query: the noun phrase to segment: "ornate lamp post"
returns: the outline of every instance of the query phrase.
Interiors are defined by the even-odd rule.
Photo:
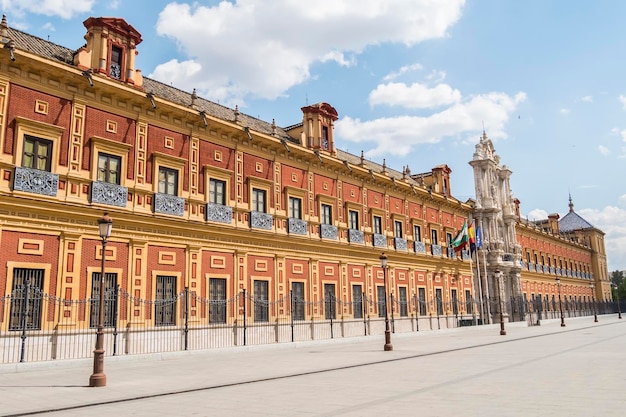
[[[558,291],[559,307],[560,311],[561,327],[565,327],[564,317],[562,305],[561,296],[561,283],[560,278],[557,277],[556,280]]]
[[[384,306],[385,310],[385,338],[384,351],[393,351],[393,346],[391,342],[391,337],[389,321],[387,302],[387,257],[384,252],[379,256],[382,270],[383,268],[384,286],[384,292],[385,302]]]
[[[620,302],[619,295],[619,288],[616,284],[612,284],[612,286],[615,290],[616,296],[617,305],[618,309],[618,319],[622,319]]]
[[[101,387],[106,386],[106,376],[104,373],[104,345],[103,347],[104,337],[103,331],[104,323],[105,285],[105,270],[106,244],[111,232],[113,220],[106,212],[103,217],[98,220],[99,230],[99,234],[102,240],[101,269],[101,273],[99,299],[99,307],[96,346],[94,352],[94,357],[93,372],[88,383],[90,387]]]
[[[594,316],[594,322],[598,322],[596,307],[595,298],[594,288],[594,284],[592,283],[591,282],[590,287],[592,295],[592,300]]]
[[[500,335],[507,335],[504,325],[503,311],[502,294],[501,296],[502,288],[502,272],[496,269],[495,273],[495,277],[498,283],[498,299],[500,314],[499,312],[500,324]]]

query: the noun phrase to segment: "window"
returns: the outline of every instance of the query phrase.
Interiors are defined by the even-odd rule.
[[[378,313],[378,317],[385,317],[386,305],[386,294],[385,287],[383,286],[377,286],[377,297]]]
[[[22,158],[22,167],[41,170],[50,172],[51,166],[52,143],[51,141],[28,135],[24,135],[24,142]]]
[[[397,238],[401,238],[403,237],[403,233],[402,222],[400,221],[394,221],[394,227],[395,237]]]
[[[349,210],[349,229],[355,230],[359,230],[359,216],[357,211],[353,210]]]
[[[321,223],[327,225],[331,225],[333,224],[332,211],[332,206],[327,204],[321,204]]]
[[[266,211],[266,191],[255,187],[252,191],[252,211],[260,212],[265,213]]]
[[[176,296],[176,276],[165,276],[157,275],[156,280],[155,314],[155,326],[172,326],[176,324],[176,305],[177,301]]]
[[[304,282],[292,282],[292,316],[294,320],[305,320],[305,313],[304,286]]]
[[[327,150],[329,150],[329,131],[327,126],[322,126],[322,132],[321,145],[322,149]]]
[[[471,313],[472,311],[472,298],[470,290],[465,290],[465,295],[466,309],[466,313]]]
[[[269,322],[269,313],[268,290],[268,281],[258,280],[254,280],[254,322]]]
[[[297,219],[301,219],[302,217],[302,209],[301,211],[302,200],[299,198],[293,197],[289,197],[289,217],[292,218]]]
[[[456,289],[452,289],[451,291],[452,305],[453,314],[458,314],[458,306],[457,291]]]
[[[121,159],[119,156],[112,155],[104,153],[98,153],[98,164],[97,181],[120,185]]]
[[[114,327],[116,323],[117,311],[117,273],[105,273],[104,316],[104,327]],[[99,308],[101,277],[101,272],[93,272],[92,277],[92,287],[90,305],[90,327],[93,328],[97,327],[99,322]]]
[[[420,288],[418,289],[419,297],[419,312],[420,316],[423,316],[427,314],[426,305],[425,288]]]
[[[407,291],[406,287],[400,287],[398,288],[399,294],[399,312],[401,317],[407,317],[408,315]]]
[[[158,193],[176,196],[178,195],[178,171],[170,168],[163,167],[159,167],[158,189]]]
[[[353,318],[363,318],[363,293],[361,285],[353,285],[352,288],[353,313]]]
[[[209,278],[209,323],[226,323],[226,279],[218,278]]]
[[[438,245],[438,237],[437,230],[435,229],[431,229],[431,244],[436,245]]]
[[[443,315],[443,309],[442,290],[440,289],[436,289],[436,301],[437,311],[437,315]]]
[[[414,238],[416,242],[421,242],[421,227],[418,225],[414,225]]]
[[[13,280],[11,297],[9,330],[41,330],[42,306],[42,298],[44,271],[43,269],[15,268],[13,271]]]
[[[111,50],[110,73],[111,78],[121,79],[122,59],[122,49],[114,45]]]
[[[378,234],[382,234],[382,220],[381,216],[373,216],[373,229],[374,233]]]
[[[446,242],[449,248],[451,245],[453,238],[451,233],[446,233]]]
[[[324,284],[325,314],[326,319],[336,319],[336,312],[335,303],[336,299],[335,290],[335,284]]]
[[[222,180],[219,180],[211,178],[209,182],[209,203],[221,205],[226,205],[226,182]]]

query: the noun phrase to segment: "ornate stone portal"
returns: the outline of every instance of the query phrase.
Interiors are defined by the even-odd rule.
[[[521,246],[516,240],[516,219],[514,199],[510,187],[510,176],[512,172],[507,166],[500,164],[500,158],[495,152],[492,142],[484,131],[470,163],[474,171],[476,202],[473,214],[475,227],[481,229],[482,239],[482,246],[477,252],[479,270],[475,271],[477,285],[476,294],[482,293],[484,299],[491,301],[492,310],[498,310],[502,305],[506,316],[513,312],[508,310],[519,304],[522,295],[520,274],[521,270]],[[500,311],[491,311],[482,312],[487,316],[495,317]],[[497,270],[503,274],[498,283],[495,278]]]

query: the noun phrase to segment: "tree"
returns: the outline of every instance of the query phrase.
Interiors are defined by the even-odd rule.
[[[620,299],[626,299],[626,280],[624,275],[624,271],[618,270],[611,272],[610,279],[612,286],[616,287],[617,290],[612,289],[612,294],[615,300],[615,291],[617,291]]]

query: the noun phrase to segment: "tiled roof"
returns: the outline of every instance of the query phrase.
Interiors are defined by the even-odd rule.
[[[559,227],[560,231],[566,233],[578,230],[589,229],[596,228],[576,213],[573,211],[569,211],[559,222]]]

